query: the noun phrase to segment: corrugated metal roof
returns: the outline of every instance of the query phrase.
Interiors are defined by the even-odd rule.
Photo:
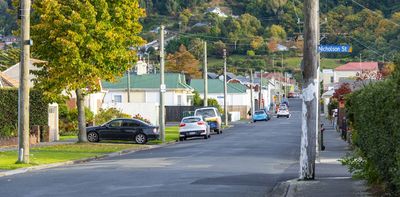
[[[223,94],[224,90],[223,89],[223,81],[222,81],[218,79],[208,79],[208,93],[219,93]],[[233,84],[235,83],[228,83],[228,88],[227,92],[230,94],[237,93],[246,93],[246,91],[247,87],[239,83]],[[194,88],[197,92],[202,93],[204,92],[204,80],[202,79],[192,79],[190,85],[190,86]]]
[[[160,89],[160,74],[155,74],[137,75],[132,73],[130,76],[130,85],[131,89]],[[194,89],[185,83],[185,77],[183,74],[175,73],[165,73],[165,82],[167,89]],[[115,89],[127,89],[127,74],[113,82],[102,81],[102,85],[103,89],[108,89],[106,90]]]
[[[350,62],[346,64],[338,67],[334,70],[337,71],[353,71],[370,70],[378,70],[378,62]]]

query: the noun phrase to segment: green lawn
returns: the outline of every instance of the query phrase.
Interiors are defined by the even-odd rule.
[[[109,153],[116,152],[127,149],[144,149],[149,147],[145,145],[129,144],[122,144],[100,143],[84,143],[82,144],[74,144],[60,145],[50,146],[44,147],[32,148],[30,152],[30,158],[31,164],[15,164],[17,159],[18,155],[17,151],[8,151],[0,152],[0,170],[8,170],[31,166],[43,164],[47,164],[81,159],[88,158],[96,156],[100,156]]]

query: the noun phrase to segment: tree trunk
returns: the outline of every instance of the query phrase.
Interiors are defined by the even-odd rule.
[[[86,125],[85,115],[84,102],[84,94],[83,94],[81,89],[77,89],[76,92],[76,96],[77,98],[76,103],[77,101],[78,115],[78,125],[79,131],[78,138],[78,142],[87,142]]]

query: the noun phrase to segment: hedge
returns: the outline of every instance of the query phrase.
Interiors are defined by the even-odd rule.
[[[393,78],[369,85],[362,89],[351,94],[347,99],[346,106],[353,133],[353,142],[355,147],[354,154],[344,160],[344,164],[348,165],[351,171],[372,183],[382,185],[389,195],[394,196],[400,196],[400,90],[399,77],[393,77]]]
[[[0,89],[0,136],[17,136],[18,114],[18,89]],[[36,90],[30,90],[30,125],[47,125],[48,119],[48,103],[43,99],[43,95],[40,91]]]

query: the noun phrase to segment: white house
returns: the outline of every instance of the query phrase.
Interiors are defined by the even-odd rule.
[[[104,103],[159,103],[160,79],[160,74],[152,74],[138,75],[134,73],[129,74],[130,80],[130,101],[128,101],[128,83],[128,74],[122,77],[116,81],[112,83],[103,81],[102,86],[103,90],[107,91],[107,92],[104,98]],[[165,76],[166,91],[165,96],[165,105],[174,106],[188,106],[192,104],[193,93],[193,88],[186,84],[185,77],[183,74],[175,73],[166,73]]]
[[[206,12],[205,13],[205,14],[210,13],[216,14],[217,16],[226,18],[227,17],[229,16],[223,12],[219,7],[214,7],[212,8],[208,8]]]
[[[129,100],[128,99],[128,76],[127,74],[116,81],[112,83],[103,81],[102,86],[103,90],[106,91],[103,102],[102,108],[108,108],[113,107],[118,109],[125,113],[133,116],[139,114],[143,117],[150,120],[152,124],[158,125],[160,94],[160,74],[150,74],[138,75],[135,73],[130,73],[129,78],[130,83]],[[165,73],[165,80],[166,90],[165,95],[165,106],[190,106],[193,102],[193,89],[186,82],[185,75],[177,73]]]
[[[240,112],[240,116],[245,119],[247,111],[250,109],[251,104],[250,99],[250,92],[246,86],[239,83],[228,83],[227,88],[227,105],[230,112],[235,111]],[[208,98],[212,98],[217,100],[220,106],[224,106],[224,96],[223,81],[216,79],[208,79]],[[190,85],[194,90],[198,92],[201,98],[204,98],[204,79],[192,79]],[[254,93],[254,98],[259,98],[255,95]]]

